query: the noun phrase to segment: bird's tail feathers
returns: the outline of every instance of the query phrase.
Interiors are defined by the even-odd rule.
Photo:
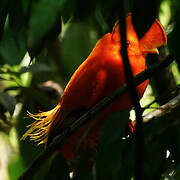
[[[26,132],[22,137],[21,139],[23,140],[27,137],[29,136],[31,140],[32,140],[38,143],[38,145],[43,143],[47,143],[48,139],[48,135],[50,127],[54,119],[56,118],[60,108],[60,104],[58,104],[55,108],[49,111],[37,113],[38,114],[32,114],[28,112],[28,116],[36,120],[31,124],[27,126],[29,128]]]

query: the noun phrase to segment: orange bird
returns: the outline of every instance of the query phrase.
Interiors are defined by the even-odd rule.
[[[28,114],[37,121],[31,124],[29,130],[23,135],[23,139],[28,136],[33,140],[40,144],[43,143],[49,144],[53,138],[78,119],[81,115],[100,101],[100,100],[109,95],[126,83],[126,80],[123,68],[123,61],[120,52],[121,46],[120,42],[121,40],[119,26],[118,21],[114,27],[112,33],[108,33],[99,40],[88,57],[79,67],[74,73],[66,87],[58,105],[53,109],[49,111],[36,114]],[[128,45],[127,49],[129,60],[134,76],[146,69],[145,58],[146,53],[153,53],[158,54],[157,46],[166,45],[167,39],[165,32],[163,28],[157,19],[155,21],[150,28],[141,39],[139,39],[133,27],[131,14],[128,14],[126,18],[127,43]],[[94,125],[90,130],[81,144],[79,150],[80,151],[88,146],[94,149],[96,148],[99,132],[103,125],[105,118],[109,117],[111,114],[131,108],[132,106],[130,98],[127,93],[107,107],[104,111],[95,117],[96,121]],[[74,151],[76,146],[86,130],[94,121],[90,121],[81,127],[80,129],[67,139],[61,150],[62,153],[67,160],[71,160],[74,156]],[[137,87],[139,97],[141,99],[149,81],[147,80]]]

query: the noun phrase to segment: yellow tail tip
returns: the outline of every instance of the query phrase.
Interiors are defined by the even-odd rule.
[[[33,118],[35,121],[31,124],[27,126],[29,128],[22,137],[21,140],[23,140],[27,137],[31,138],[29,139],[38,143],[38,145],[44,143],[46,143],[48,139],[48,135],[50,127],[53,121],[56,117],[57,115],[57,111],[58,111],[60,107],[59,103],[55,108],[49,111],[37,113],[38,114],[33,114],[29,112],[27,113],[28,117]]]

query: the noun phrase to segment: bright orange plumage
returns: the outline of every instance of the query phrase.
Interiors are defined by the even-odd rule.
[[[36,120],[30,127],[23,137],[30,136],[31,139],[41,143],[50,143],[54,137],[75,121],[85,112],[93,106],[103,98],[109,95],[114,91],[122,86],[126,82],[123,67],[123,63],[120,51],[121,47],[120,40],[119,26],[116,22],[112,32],[105,35],[99,40],[89,56],[79,67],[73,75],[65,89],[62,97],[58,105],[52,110],[47,112],[43,112],[35,115],[30,114],[30,116]],[[156,48],[167,43],[166,34],[159,22],[156,19],[151,27],[140,40],[138,38],[132,24],[132,18],[130,14],[126,18],[126,23],[128,47],[127,46],[128,55],[133,74],[135,76],[146,68],[145,61],[145,55],[148,53],[158,53]],[[95,148],[100,129],[103,125],[104,119],[116,112],[128,109],[132,107],[129,95],[125,94],[124,96],[114,102],[99,115],[96,117],[97,119],[96,123],[90,131],[83,142],[81,143],[80,150],[88,146]],[[72,159],[74,155],[73,153],[75,148],[83,134],[92,122],[92,121],[82,127],[67,140],[61,151],[67,160]],[[147,80],[137,87],[139,97],[141,99],[149,81]]]

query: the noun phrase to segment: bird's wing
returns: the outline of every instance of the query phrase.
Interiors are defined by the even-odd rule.
[[[87,65],[89,69],[85,69],[81,67],[76,71],[82,73],[75,73],[71,79],[64,92],[62,99],[61,107],[56,117],[53,121],[50,127],[50,130],[48,134],[48,144],[51,142],[52,138],[53,138],[59,134],[65,129],[67,128],[78,119],[94,105],[102,98],[103,92],[106,86],[107,78],[107,71],[102,68],[97,67],[97,63],[95,67],[92,62],[91,66]]]

